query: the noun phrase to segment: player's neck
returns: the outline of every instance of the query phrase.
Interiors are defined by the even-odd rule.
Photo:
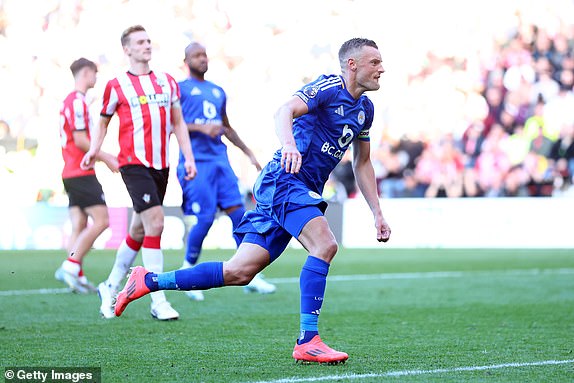
[[[132,62],[130,66],[129,72],[135,75],[145,75],[150,73],[151,72],[150,67],[148,62]]]
[[[205,81],[204,75],[203,74],[199,74],[191,72],[190,75],[191,78],[197,81],[201,81],[201,82]]]
[[[90,87],[82,81],[79,81],[75,83],[75,88],[73,89],[77,92],[79,92],[85,95]]]
[[[364,88],[358,84],[356,80],[348,75],[343,74],[342,77],[345,83],[346,88],[347,90],[355,100],[359,99],[361,95],[365,92]]]

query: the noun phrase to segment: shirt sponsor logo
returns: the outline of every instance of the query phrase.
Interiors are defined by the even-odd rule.
[[[165,107],[169,106],[169,98],[170,100],[169,94],[165,93],[157,94],[142,95],[135,97],[130,98],[130,104],[133,108],[141,105],[152,104],[156,104],[161,107]]]
[[[336,147],[328,142],[326,142],[322,145],[321,150],[321,152],[329,155],[339,160],[343,159],[344,151],[345,150],[341,150]]]

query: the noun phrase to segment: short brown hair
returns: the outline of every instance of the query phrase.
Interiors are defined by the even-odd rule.
[[[97,66],[94,62],[83,57],[81,57],[73,62],[70,66],[70,69],[74,77],[80,72],[83,68],[88,67],[92,69],[97,72]]]
[[[141,25],[134,25],[124,30],[121,36],[121,42],[122,46],[126,46],[127,45],[129,41],[129,37],[132,33],[141,31],[146,32],[145,28]]]

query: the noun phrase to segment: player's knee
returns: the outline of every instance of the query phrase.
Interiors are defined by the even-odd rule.
[[[327,241],[322,244],[321,245],[317,254],[313,254],[320,258],[330,263],[331,261],[335,256],[338,250],[338,245],[336,241],[337,240],[332,239],[332,240]]]
[[[102,232],[108,228],[109,226],[109,218],[103,218],[96,221],[94,221],[94,227],[98,232]]]
[[[226,285],[232,285],[243,286],[248,284],[253,278],[255,274],[250,273],[246,269],[242,268],[233,267],[233,265],[227,264],[224,268],[224,280]]]

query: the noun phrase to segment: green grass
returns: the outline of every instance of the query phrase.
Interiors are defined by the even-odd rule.
[[[508,382],[570,382],[574,380],[574,363],[528,366],[523,363],[574,360],[574,250],[461,250],[427,249],[405,250],[360,250],[342,249],[332,265],[320,322],[322,338],[333,347],[349,353],[349,362],[340,366],[296,365],[290,356],[298,330],[299,295],[296,280],[306,255],[303,251],[290,250],[265,271],[266,278],[278,283],[278,292],[267,296],[244,294],[242,288],[234,287],[207,291],[205,302],[190,302],[182,292],[168,291],[168,298],[181,315],[179,321],[163,322],[151,320],[148,297],[131,304],[121,318],[102,320],[98,314],[99,300],[96,295],[84,296],[65,293],[10,295],[2,291],[27,290],[64,287],[52,277],[64,256],[63,252],[34,251],[0,252],[0,356],[1,366],[102,367],[102,382],[247,382],[284,380],[288,382],[310,381],[399,382],[466,382],[485,381]],[[94,250],[85,261],[85,272],[92,281],[104,280],[113,263],[114,252]],[[181,260],[181,252],[166,251],[166,270],[177,269]],[[205,251],[201,261],[225,259],[232,254],[227,251]],[[459,368],[504,365],[499,368],[455,370]]]

